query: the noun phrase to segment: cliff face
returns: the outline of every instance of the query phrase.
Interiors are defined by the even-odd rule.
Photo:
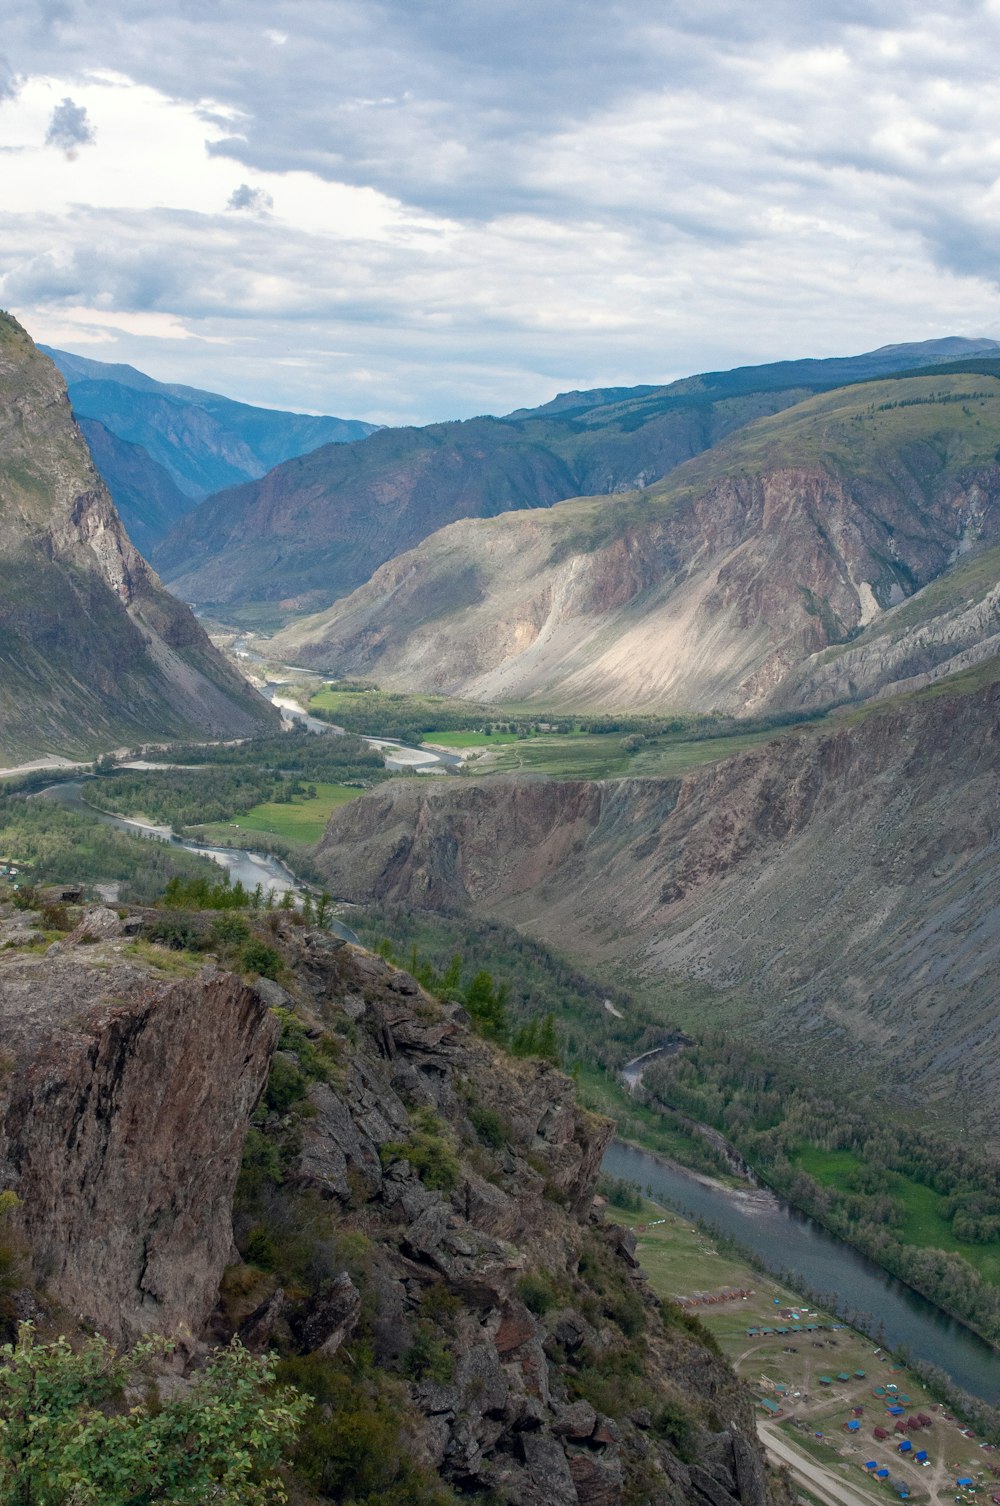
[[[1000,1070],[1000,1036],[992,981],[1000,953],[995,895],[1000,873],[1000,808],[995,781],[1000,732],[1000,688],[989,682],[964,694],[937,692],[881,709],[838,728],[789,734],[679,779],[582,783],[515,778],[384,785],[332,816],[319,858],[334,894],[357,901],[380,900],[494,913],[536,932],[559,950],[605,962],[623,962],[650,982],[677,974],[714,988],[713,1014],[789,1053],[821,1052],[844,1073],[875,1073],[883,1085],[937,1108],[961,1095],[968,1115],[988,1125]]]
[[[124,1342],[146,1329],[186,1334],[185,1353],[238,1332],[249,1347],[275,1349],[318,1401],[297,1484],[303,1501],[343,1500],[358,1459],[368,1482],[356,1498],[376,1498],[379,1479],[401,1499],[445,1501],[478,1491],[531,1506],[615,1506],[638,1497],[661,1506],[775,1506],[786,1499],[765,1471],[748,1395],[690,1317],[653,1297],[634,1258],[634,1238],[595,1216],[592,1193],[613,1125],[578,1108],[570,1080],[543,1061],[513,1060],[471,1032],[462,1008],[432,1000],[407,973],[276,912],[262,929],[282,960],[281,984],[261,979],[251,987],[195,957],[139,944],[140,961],[116,914],[95,908],[47,954],[26,953],[46,916],[0,909],[0,1045],[7,1068],[0,1093],[0,1186],[14,1187],[40,1293],[42,1327],[53,1300]],[[187,916],[189,930],[210,936],[210,917]],[[242,1149],[234,1217],[229,1211]],[[130,917],[129,931],[156,916]]]
[[[422,689],[486,700],[524,700],[571,707],[753,711],[772,706],[815,704],[837,688],[819,655],[855,639],[897,604],[914,599],[972,549],[986,549],[1000,539],[1000,469],[995,458],[1000,432],[1000,380],[951,376],[869,384],[815,398],[752,425],[672,473],[668,480],[627,498],[576,498],[549,509],[454,524],[383,566],[366,585],[330,609],[286,628],[274,645],[287,659],[344,675],[369,675],[388,688]],[[839,685],[866,694],[894,676],[889,662],[853,674],[848,662]],[[923,638],[935,638],[934,622],[922,620]]]
[[[53,957],[7,955],[0,967],[0,1048],[5,1066],[0,1088],[0,1178],[20,1199],[19,1220],[31,1251],[34,1275],[60,1303],[123,1343],[146,1331],[199,1331],[215,1304],[220,1280],[232,1248],[231,1202],[250,1114],[264,1086],[277,1026],[260,999],[231,975],[203,976],[170,983],[99,945],[76,945]]]
[[[49,752],[86,752],[100,746],[158,736],[248,735],[275,723],[275,713],[217,654],[188,608],[170,596],[130,542],[71,415],[61,377],[12,318],[0,316],[0,757]]]

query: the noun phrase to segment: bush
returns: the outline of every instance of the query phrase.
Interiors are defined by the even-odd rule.
[[[414,1128],[408,1141],[386,1143],[381,1147],[380,1154],[383,1164],[387,1165],[396,1159],[404,1159],[414,1166],[425,1186],[448,1193],[456,1187],[461,1168],[459,1161],[443,1135],[440,1122],[432,1111],[422,1108],[414,1114]]]
[[[246,920],[242,915],[230,912],[221,914],[213,920],[210,929],[211,936],[214,941],[222,943],[240,943],[245,941],[251,936],[250,928]]]
[[[487,1108],[472,1108],[469,1112],[469,1118],[481,1143],[492,1149],[500,1149],[506,1144],[509,1137],[509,1128],[501,1116],[494,1111]]]
[[[521,1279],[517,1286],[518,1295],[529,1311],[541,1317],[556,1304],[556,1295],[552,1286],[548,1279],[538,1274],[529,1274]]]
[[[281,1114],[286,1113],[291,1106],[304,1098],[307,1086],[307,1080],[294,1064],[283,1055],[276,1055],[272,1062],[265,1094],[265,1104],[272,1111]]]
[[[127,1386],[134,1394],[153,1358],[172,1347],[164,1340],[148,1339],[121,1356],[99,1335],[75,1353],[65,1339],[39,1344],[30,1324],[22,1324],[17,1342],[0,1348],[0,1499],[8,1506],[58,1506],[71,1501],[92,1506],[197,1506],[209,1500],[219,1506],[262,1506],[287,1499],[276,1475],[284,1448],[293,1445],[309,1403],[289,1389],[275,1390],[272,1358],[252,1356],[236,1343],[215,1351],[190,1389],[160,1402],[134,1402],[124,1411],[119,1400]]]
[[[274,948],[257,938],[252,938],[242,948],[241,956],[244,972],[253,973],[265,978],[275,979],[279,976],[283,965],[281,954]]]

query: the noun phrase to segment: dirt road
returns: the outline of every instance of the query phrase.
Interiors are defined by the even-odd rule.
[[[875,1497],[844,1482],[811,1457],[795,1448],[774,1426],[765,1422],[758,1422],[758,1431],[765,1448],[774,1461],[787,1466],[795,1483],[804,1486],[828,1506],[873,1506]]]

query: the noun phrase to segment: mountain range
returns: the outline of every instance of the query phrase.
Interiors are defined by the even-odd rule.
[[[0,313],[0,757],[14,761],[49,753],[84,755],[116,744],[153,738],[244,736],[276,726],[276,713],[217,653],[189,609],[169,594],[131,542],[72,415],[62,377],[11,316]]]
[[[132,539],[146,552],[203,497],[224,487],[260,477],[279,463],[323,445],[347,443],[366,437],[378,426],[364,422],[260,408],[188,386],[158,382],[129,365],[105,363],[41,345],[65,377],[73,410]]]
[[[378,568],[453,521],[547,508],[568,498],[589,495],[611,497],[649,487],[739,429],[798,404],[815,393],[901,370],[1000,354],[996,341],[954,339],[888,347],[860,356],[836,360],[787,362],[691,377],[661,387],[567,393],[537,409],[419,428],[382,430],[360,445],[325,447],[280,465],[260,480],[220,492],[199,504],[153,551],[154,564],[178,593],[225,620],[278,622],[326,606],[364,584]]]
[[[745,425],[655,484],[624,496],[580,498],[541,509],[455,523],[382,566],[366,584],[322,614],[290,624],[275,640],[274,650],[287,660],[339,675],[370,677],[389,688],[432,691],[489,701],[515,700],[569,708],[722,710],[736,714],[815,705],[867,695],[970,651],[984,653],[999,626],[995,575],[981,556],[1000,541],[1000,366],[971,362],[967,371],[864,382],[821,394]]]

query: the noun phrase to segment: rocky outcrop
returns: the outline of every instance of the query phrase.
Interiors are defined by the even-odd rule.
[[[276,1033],[275,1021],[255,994],[232,975],[209,972],[171,982],[105,951],[85,921],[56,957],[5,955],[0,970],[0,1186],[18,1194],[18,1222],[30,1250],[34,1275],[51,1297],[122,1343],[145,1331],[197,1334],[216,1302],[219,1283],[232,1248],[231,1201],[250,1115],[264,1084]]]
[[[363,586],[327,611],[289,626],[275,642],[284,657],[336,674],[369,676],[388,688],[440,692],[487,701],[522,700],[578,708],[750,712],[791,703],[812,705],[837,689],[827,670],[829,649],[850,643],[889,610],[945,575],[967,553],[1000,541],[1000,379],[947,376],[868,384],[812,398],[774,417],[761,418],[657,484],[624,499],[580,498],[557,507],[453,524],[385,565]]]
[[[945,685],[907,701],[792,733],[680,778],[586,783],[513,778],[384,785],[333,815],[319,858],[333,893],[355,901],[379,900],[498,915],[583,958],[622,963],[650,979],[679,974],[715,990],[714,1017],[751,1031],[774,1052],[821,1054],[831,1072],[877,1071],[882,1088],[934,1107],[961,1099],[988,1133],[1000,1062],[993,978],[1000,954],[995,896],[1000,875],[1000,818],[996,782],[1000,726],[1000,685],[983,668],[987,684],[949,695]]]
[[[0,313],[0,757],[20,760],[31,753],[82,753],[152,737],[249,735],[277,724],[277,713],[221,658],[188,608],[170,596],[129,540],[70,411],[62,378],[11,317]]]
[[[761,1506],[777,1500],[764,1468],[747,1395],[693,1327],[663,1316],[634,1259],[634,1236],[592,1217],[594,1185],[613,1125],[579,1109],[570,1080],[544,1062],[511,1058],[470,1032],[463,1010],[428,997],[408,974],[356,948],[316,948],[316,935],[279,922],[279,941],[288,966],[300,1045],[286,1039],[275,1061],[303,1075],[301,1108],[258,1118],[259,1132],[287,1161],[282,1185],[240,1208],[236,1240],[251,1251],[264,1219],[275,1230],[320,1226],[329,1264],[312,1289],[290,1294],[274,1254],[279,1284],[241,1323],[246,1341],[356,1368],[357,1346],[370,1345],[380,1374],[406,1377],[411,1455],[462,1493],[483,1491],[537,1506],[617,1506],[637,1493],[661,1506]],[[661,1420],[687,1418],[682,1458]],[[362,1230],[365,1259],[342,1268],[340,1252],[354,1250]],[[484,1117],[503,1134],[478,1135]]]

